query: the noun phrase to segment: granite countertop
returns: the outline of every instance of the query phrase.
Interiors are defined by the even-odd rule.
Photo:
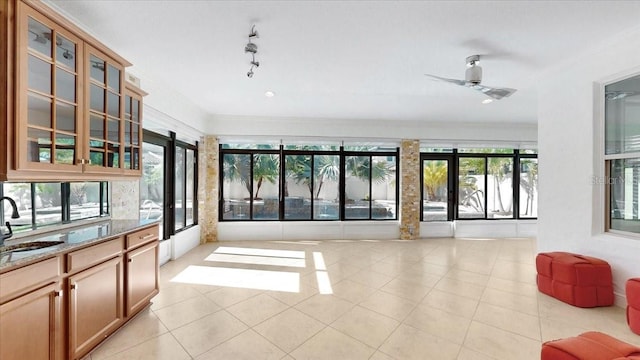
[[[158,222],[158,220],[108,220],[80,227],[71,228],[59,231],[54,231],[42,234],[16,239],[9,239],[5,241],[4,246],[36,241],[62,241],[62,243],[44,248],[34,250],[7,252],[0,254],[0,272],[4,272],[11,268],[54,256],[58,254],[67,252],[73,249],[100,242],[125,234]]]

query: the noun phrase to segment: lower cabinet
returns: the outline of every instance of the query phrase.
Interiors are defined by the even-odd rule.
[[[5,360],[44,359],[63,359],[64,348],[61,324],[62,318],[61,303],[62,293],[59,283],[53,283],[0,305],[0,359]]]
[[[69,318],[70,356],[73,360],[84,355],[121,325],[124,319],[123,310],[123,272],[122,255],[100,264],[69,277],[67,282],[69,298]]]
[[[152,297],[159,293],[158,225],[154,224],[89,246],[81,247],[35,263],[0,273],[0,360],[46,360],[81,359],[106,338],[148,305]]]
[[[158,254],[159,246],[158,241],[153,242],[137,249],[128,252],[126,256],[126,316],[131,316],[138,312],[148,305],[152,297],[156,295],[159,291],[159,278],[158,274],[159,260]]]

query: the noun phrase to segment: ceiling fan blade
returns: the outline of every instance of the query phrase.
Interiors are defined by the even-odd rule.
[[[457,85],[466,86],[466,81],[464,80],[453,79],[445,78],[433,75],[428,74],[424,74],[424,75],[432,78],[435,80],[437,80],[452,83]]]
[[[492,98],[498,100],[511,95],[517,91],[516,89],[508,88],[495,88],[477,84],[479,85],[473,85],[469,87],[479,91]]]

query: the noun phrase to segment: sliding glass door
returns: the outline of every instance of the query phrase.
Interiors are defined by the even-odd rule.
[[[421,160],[422,164],[421,168],[422,190],[422,208],[421,221],[452,221],[454,216],[454,210],[455,206],[454,195],[453,173],[455,169],[453,162],[453,157],[449,155],[422,155]]]
[[[167,158],[169,146],[169,139],[152,133],[145,133],[142,149],[142,177],[140,181],[140,219],[160,219],[160,239],[168,238],[170,231],[167,231],[165,221],[170,214],[166,214],[167,189],[166,187],[167,167]]]

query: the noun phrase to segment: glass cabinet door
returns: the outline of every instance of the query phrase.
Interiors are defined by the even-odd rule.
[[[51,17],[38,10],[40,5],[26,1],[15,1],[15,41],[7,55],[11,57],[16,52],[10,63],[13,76],[7,85],[10,90],[7,103],[14,105],[15,111],[7,125],[10,136],[0,145],[7,148],[7,160],[0,164],[8,179],[36,178],[43,180],[77,179],[98,178],[141,175],[141,165],[142,97],[147,94],[135,86],[125,84],[125,67],[131,65],[126,60],[80,31],[73,32],[61,18]]]
[[[17,125],[18,135],[16,147],[18,167],[26,169],[47,169],[65,171],[81,171],[82,154],[79,139],[81,132],[80,110],[78,91],[82,73],[80,62],[83,56],[81,40],[62,29],[37,13],[25,7],[20,18],[18,43],[24,44],[18,54],[18,116]]]
[[[123,118],[124,88],[123,84],[124,74],[124,69],[107,56],[96,49],[88,47],[87,79],[88,109],[89,128],[88,133],[88,147],[89,151],[86,172],[121,172],[124,163],[122,158],[124,141],[123,140]]]
[[[146,93],[129,83],[126,86],[124,116],[124,150],[123,165],[126,173],[141,174],[141,158],[142,112],[142,98]]]

